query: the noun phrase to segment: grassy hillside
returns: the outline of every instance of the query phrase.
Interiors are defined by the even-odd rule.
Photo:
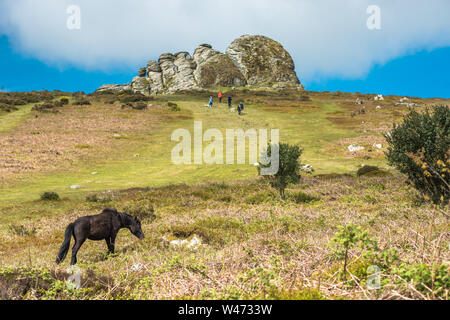
[[[0,113],[0,298],[161,299],[187,298],[270,299],[402,299],[411,298],[448,299],[448,246],[449,236],[448,211],[423,202],[402,176],[387,166],[384,158],[385,142],[382,135],[408,111],[406,105],[396,105],[401,97],[389,96],[383,101],[373,101],[374,95],[314,92],[235,91],[233,103],[244,101],[245,113],[240,117],[223,103],[212,109],[205,108],[210,93],[186,94],[154,97],[146,111],[123,107],[125,97],[110,94],[70,97],[70,103],[45,113],[31,110],[34,104],[23,104],[17,111]],[[289,189],[287,199],[282,201],[264,181],[258,179],[254,165],[202,165],[176,166],[171,161],[171,150],[177,144],[169,139],[176,128],[192,130],[194,120],[203,120],[203,129],[279,128],[281,141],[299,145],[303,148],[302,163],[313,165],[314,175],[305,174],[300,184]],[[66,226],[78,217],[99,213],[106,207],[146,214],[154,208],[155,218],[142,221],[146,238],[141,242],[124,229],[119,235],[114,256],[106,256],[106,243],[87,241],[77,257],[83,274],[83,290],[69,290],[64,283],[68,261],[57,267],[54,261]],[[343,259],[329,243],[343,225],[354,225],[366,230],[371,241],[350,250],[348,270],[343,278]],[[368,268],[375,265],[380,268],[381,289],[369,290],[366,283],[371,280]],[[203,244],[196,249],[173,246],[167,242],[176,239],[191,239],[196,236]],[[356,177],[355,172],[363,165],[377,165],[384,170],[379,175]],[[418,110],[437,103],[449,104],[447,100],[411,98]],[[61,201],[39,200],[44,191],[58,192]],[[348,152],[349,144],[364,146],[362,151]],[[74,105],[79,99],[89,100],[91,105]],[[357,98],[364,100],[364,105],[354,104]],[[169,101],[176,104],[178,108],[167,106]],[[367,245],[374,242],[378,244],[376,249]]]

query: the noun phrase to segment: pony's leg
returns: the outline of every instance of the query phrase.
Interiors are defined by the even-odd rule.
[[[114,253],[115,249],[115,241],[117,234],[118,233],[113,233],[110,238],[111,249],[110,252],[113,253]]]
[[[77,263],[77,258],[76,256],[78,251],[82,245],[85,241],[87,239],[84,239],[80,240],[76,239],[75,243],[72,249],[72,254],[71,263],[69,264],[74,265]]]
[[[108,249],[109,253],[112,254],[114,253],[114,245],[113,245],[110,237],[109,237],[105,239]]]

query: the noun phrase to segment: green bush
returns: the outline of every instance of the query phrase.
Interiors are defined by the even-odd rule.
[[[81,99],[77,99],[77,100],[73,102],[73,105],[79,105],[77,106],[87,105],[91,105],[91,102],[89,100],[82,98]]]
[[[10,105],[6,105],[0,104],[0,111],[8,112],[17,111],[18,109],[17,107]]]
[[[60,101],[62,105],[68,105],[69,103],[69,99],[67,98],[61,98]]]
[[[446,265],[441,265],[433,268],[425,264],[419,264],[411,265],[401,264],[399,267],[394,269],[394,272],[399,275],[402,279],[411,284],[419,291],[427,295],[432,293],[436,296],[440,296],[445,297],[450,287],[450,278],[448,268]],[[402,283],[400,279],[398,283]]]
[[[450,172],[448,168],[450,161],[450,108],[447,106],[439,105],[434,107],[431,113],[428,108],[424,113],[419,113],[413,110],[405,116],[402,124],[394,124],[393,128],[385,137],[389,145],[386,154],[389,164],[394,166],[401,172],[408,176],[409,180],[419,192],[423,194],[426,200],[430,199],[435,203],[448,203],[450,196]]]
[[[269,175],[265,175],[264,178],[268,180],[271,186],[279,191],[282,198],[286,197],[285,196],[285,190],[288,185],[292,183],[294,184],[298,184],[301,178],[300,173],[300,165],[299,158],[303,151],[299,146],[282,143],[278,145],[273,144],[268,146],[267,153],[268,158],[272,158],[271,157],[272,152],[278,149],[279,155],[279,171],[275,174]],[[258,167],[258,172],[261,176],[261,169],[265,167],[266,168],[271,166],[269,165],[264,165],[260,164]]]
[[[45,192],[40,196],[41,200],[48,201],[56,201],[60,200],[60,198],[58,194],[54,192]]]
[[[49,102],[45,102],[41,104],[36,104],[32,109],[33,111],[37,111],[43,113],[58,113],[59,111],[55,109],[63,106],[63,105],[61,101],[53,101]]]

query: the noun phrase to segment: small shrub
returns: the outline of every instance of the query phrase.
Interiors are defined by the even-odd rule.
[[[65,98],[61,98],[60,101],[62,105],[68,105],[69,103],[69,99],[64,97]]]
[[[448,291],[450,287],[450,278],[448,268],[446,265],[440,265],[436,267],[431,267],[425,264],[417,264],[413,265],[401,264],[399,267],[394,269],[394,273],[398,274],[402,279],[411,284],[419,291],[427,295],[432,294],[441,297],[448,297]],[[396,281],[401,284],[401,280]]]
[[[5,105],[3,104],[1,105],[0,106],[0,111],[8,112],[17,111],[18,109],[17,107],[9,105]]]
[[[168,102],[167,105],[169,107],[177,107],[178,105],[177,104],[172,102]]]
[[[278,145],[273,144],[268,146],[267,152],[267,156],[270,160],[272,152],[278,152],[279,156],[279,168],[277,173],[263,176],[268,180],[272,187],[279,190],[281,198],[285,197],[284,191],[290,183],[298,184],[301,178],[300,173],[300,165],[299,158],[303,151],[299,146],[281,143]],[[258,172],[261,176],[262,168],[270,167],[270,165],[258,165]]]
[[[45,102],[41,104],[36,104],[32,109],[32,111],[35,111],[43,113],[58,113],[59,111],[54,109],[62,106],[62,104],[57,102]]]
[[[339,260],[343,260],[343,271],[342,269],[343,280],[346,281],[347,269],[348,262],[349,256],[349,252],[352,248],[358,244],[367,251],[378,250],[378,246],[375,240],[369,238],[368,232],[364,230],[359,226],[353,225],[347,225],[345,226],[338,226],[338,232],[336,233],[334,238],[330,241],[329,245],[332,249],[333,254],[335,254]]]
[[[60,200],[60,198],[58,194],[54,192],[45,192],[41,195],[40,199],[46,201],[56,201]]]
[[[73,102],[73,105],[81,106],[84,105],[91,105],[91,102],[89,100],[82,98],[80,99],[78,99]]]

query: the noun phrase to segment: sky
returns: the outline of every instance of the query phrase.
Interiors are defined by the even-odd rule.
[[[298,76],[307,90],[379,93],[426,97],[450,97],[450,18],[450,0],[264,0],[127,0],[0,0],[0,89],[12,91],[47,90],[80,91],[91,92],[105,83],[127,83],[136,75],[138,68],[165,52],[188,51],[193,52],[199,43],[210,43],[214,48],[223,52],[233,40],[243,34],[262,34],[280,42],[292,54]]]

